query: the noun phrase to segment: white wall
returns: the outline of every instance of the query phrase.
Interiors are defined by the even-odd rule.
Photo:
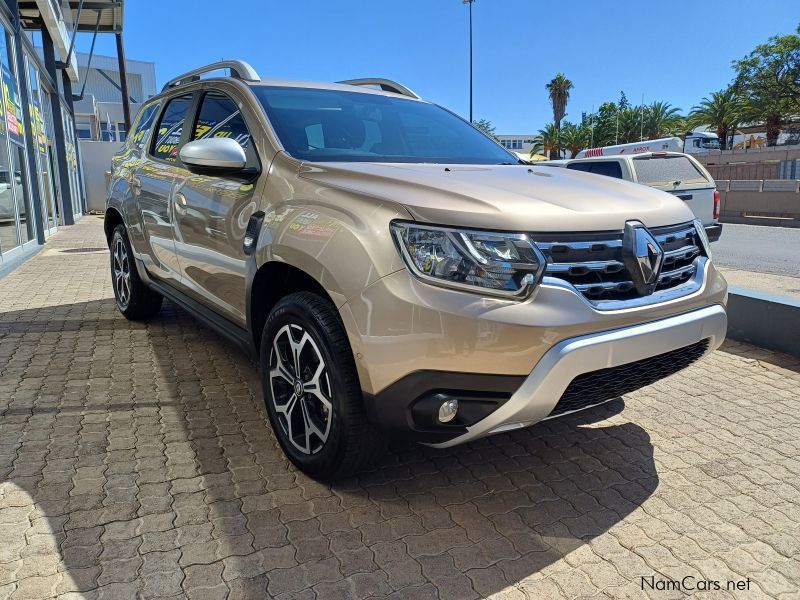
[[[101,212],[105,210],[105,203],[107,191],[105,173],[111,169],[111,158],[122,146],[122,142],[104,142],[88,140],[80,140],[80,147],[87,199],[87,207],[89,211],[96,210]]]

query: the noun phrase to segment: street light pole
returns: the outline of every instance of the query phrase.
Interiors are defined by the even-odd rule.
[[[463,4],[469,4],[469,81],[470,90],[469,97],[469,119],[472,124],[473,120],[473,37],[472,14],[472,4],[477,0],[463,0]]]

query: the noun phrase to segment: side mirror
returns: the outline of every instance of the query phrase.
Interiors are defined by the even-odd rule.
[[[228,138],[209,138],[189,142],[182,147],[179,154],[181,161],[190,168],[207,169],[222,171],[239,171],[245,168],[247,160],[244,149],[235,140]]]

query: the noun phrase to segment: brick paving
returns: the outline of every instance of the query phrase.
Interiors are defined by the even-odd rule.
[[[377,470],[331,487],[314,482],[294,470],[283,457],[265,420],[256,367],[233,347],[169,303],[150,324],[130,324],[115,311],[106,262],[100,218],[90,216],[58,233],[34,259],[0,281],[0,598],[42,598],[398,598],[679,598],[682,592],[642,590],[640,578],[749,581],[749,591],[698,591],[693,598],[800,598],[800,361],[733,342],[683,373],[595,410],[441,452],[405,444],[394,448]]]

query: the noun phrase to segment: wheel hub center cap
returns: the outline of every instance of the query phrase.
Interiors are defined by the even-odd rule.
[[[304,387],[302,382],[298,380],[297,379],[294,383],[294,393],[297,397],[301,396],[304,390]]]

